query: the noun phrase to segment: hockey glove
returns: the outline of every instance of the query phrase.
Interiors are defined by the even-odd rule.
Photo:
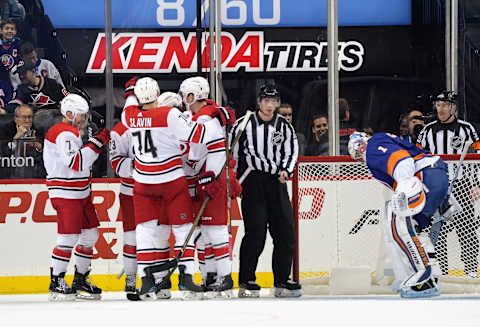
[[[124,96],[123,94],[124,99],[127,99],[129,95],[134,95],[134,88],[137,81],[139,77],[137,76],[135,76],[133,77],[125,83]]]
[[[199,177],[197,181],[197,191],[200,195],[201,192],[205,192],[212,198],[216,196],[221,190],[222,189],[220,184],[217,180],[214,172],[212,171],[209,171],[202,173]]]
[[[229,125],[233,125],[234,124],[236,119],[235,112],[234,110],[229,107],[215,107],[213,114],[213,116],[219,119],[221,126]]]
[[[242,191],[242,187],[236,177],[236,172],[232,170],[230,172],[230,197],[231,199],[235,199],[240,195]]]
[[[105,128],[102,130],[97,134],[89,138],[89,142],[85,145],[91,148],[91,149],[97,153],[101,153],[105,145],[109,143],[110,139],[110,131]]]

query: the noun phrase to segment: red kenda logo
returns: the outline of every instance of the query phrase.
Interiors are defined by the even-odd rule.
[[[185,37],[182,32],[160,32],[158,33],[118,33],[113,36],[112,41],[113,73],[168,73],[174,69],[180,73],[197,72],[196,51],[196,37],[194,32],[190,33]],[[241,67],[250,72],[263,71],[263,32],[248,32],[237,42],[232,34],[225,31],[222,35],[222,70],[226,72],[236,72]],[[103,73],[105,68],[105,33],[99,33],[85,73]],[[205,69],[209,67],[210,55],[209,38],[208,33],[204,33],[202,39],[202,62]]]
[[[296,41],[292,42],[264,42],[264,31],[248,31],[237,41],[230,32],[222,32],[222,72],[236,72],[243,67],[246,72],[267,72],[288,71],[309,72],[327,71],[327,42]],[[181,32],[160,32],[158,33],[119,33],[114,35],[112,41],[113,73],[170,73],[174,70],[178,73],[191,73],[197,71],[197,63],[196,36],[193,31],[186,35]],[[355,71],[361,68],[365,51],[363,45],[357,41],[339,42],[339,68],[344,71]],[[104,33],[99,33],[85,73],[104,73],[106,63],[105,58],[105,37]],[[209,37],[208,33],[203,33],[202,40],[202,65],[203,71],[208,71],[210,58]]]

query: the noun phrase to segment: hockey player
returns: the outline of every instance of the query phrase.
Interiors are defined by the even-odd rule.
[[[137,253],[138,272],[142,280],[142,284],[139,294],[141,299],[167,298],[171,295],[163,290],[170,288],[169,281],[159,283],[167,272],[156,273],[153,281],[146,275],[145,268],[154,266],[168,260],[169,250],[168,240],[171,226],[175,237],[175,247],[177,252],[184,243],[193,221],[191,200],[187,188],[187,183],[182,166],[180,142],[207,143],[215,139],[214,127],[213,123],[198,124],[186,118],[177,108],[158,105],[159,88],[157,82],[148,76],[135,82],[134,96],[127,98],[127,105],[122,114],[122,123],[130,130],[135,157],[133,176],[134,180],[134,205],[136,225]],[[183,254],[179,264],[185,268],[180,270],[180,283],[190,290],[198,292],[203,289],[193,283],[193,239]],[[234,113],[215,107],[215,115],[225,124],[234,122]],[[129,104],[134,104],[138,99],[139,106]]]
[[[111,131],[110,152],[110,158],[112,167],[114,171],[121,179],[120,192],[119,196],[120,204],[120,209],[122,214],[123,238],[123,257],[124,269],[126,277],[125,291],[127,294],[136,292],[137,270],[135,220],[133,202],[133,193],[134,181],[132,176],[134,161],[134,156],[132,146],[131,135],[128,129],[119,121]]]
[[[79,131],[86,125],[86,118],[89,108],[87,101],[77,94],[70,94],[61,101],[61,111],[64,119],[50,128],[45,137],[43,155],[44,163],[47,174],[46,183],[53,208],[57,211],[57,217],[58,233],[56,245],[52,254],[51,279],[49,290],[50,294],[50,301],[75,299],[75,294],[81,298],[100,299],[101,289],[91,284],[88,279],[93,252],[93,248],[97,240],[99,222],[91,198],[91,187],[90,168],[108,143],[110,139],[109,131],[104,129],[83,145]],[[75,274],[71,288],[64,280],[66,270],[73,250],[75,257]]]
[[[350,138],[348,146],[350,155],[356,160],[361,160],[365,161],[374,178],[395,191],[391,200],[386,204],[385,238],[392,263],[396,279],[400,284],[398,290],[401,296],[408,298],[439,296],[440,292],[437,281],[441,271],[435,257],[435,250],[428,234],[425,229],[430,226],[432,218],[435,212],[442,204],[447,196],[448,184],[448,174],[446,165],[439,156],[434,156],[412,144],[394,135],[386,133],[374,134],[370,139],[365,133],[355,132]]]
[[[210,256],[211,247],[215,264],[212,271],[206,270],[207,274],[203,273],[204,282],[206,286],[206,291],[215,293],[214,296],[231,297],[233,285],[233,281],[231,277],[231,264],[229,238],[227,223],[226,170],[221,174],[222,168],[226,160],[225,143],[225,132],[217,120],[213,120],[216,125],[216,136],[214,141],[204,144],[190,144],[188,154],[185,162],[187,175],[197,178],[197,192],[194,207],[198,209],[205,198],[205,193],[209,194],[212,199],[208,203],[201,219],[201,233],[205,246],[206,256]],[[209,93],[209,83],[202,77],[192,77],[183,81],[180,87],[179,92],[182,97],[184,105],[191,111],[193,121],[202,122],[212,121],[214,111],[217,106],[213,101],[207,100]],[[231,189],[231,197],[235,198],[241,193],[241,187],[232,168],[230,177]],[[208,280],[210,271],[210,279],[214,278],[214,271],[217,275],[214,280]]]

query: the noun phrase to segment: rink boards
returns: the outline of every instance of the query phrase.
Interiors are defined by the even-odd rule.
[[[48,288],[51,251],[55,243],[56,235],[56,213],[49,200],[46,187],[42,180],[32,180],[5,180],[0,186],[0,246],[1,250],[0,271],[0,294],[37,293],[46,292]],[[124,279],[117,279],[117,275],[122,269],[122,237],[123,233],[118,199],[120,183],[118,179],[99,179],[93,181],[93,200],[100,222],[100,236],[94,250],[94,259],[92,263],[92,273],[94,281],[106,291],[122,290],[124,286]],[[232,229],[235,240],[233,252],[233,279],[237,281],[240,242],[243,234],[243,229],[238,201],[232,201]],[[260,260],[257,272],[257,280],[263,287],[270,287],[273,283],[271,264],[272,243],[268,235],[267,244]],[[73,274],[72,264],[70,264],[67,274]],[[178,285],[173,277],[173,286]],[[201,278],[197,273],[197,283]]]

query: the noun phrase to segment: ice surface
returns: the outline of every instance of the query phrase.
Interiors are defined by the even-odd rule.
[[[432,327],[467,327],[480,326],[480,296],[444,296],[427,300],[405,300],[395,296],[366,296],[352,297],[306,296],[296,299],[273,299],[266,290],[262,290],[262,298],[256,299],[207,300],[181,301],[178,292],[174,292],[174,299],[151,302],[129,302],[124,297],[124,293],[118,292],[104,293],[102,301],[82,301],[55,303],[47,302],[48,294],[22,295],[0,295],[0,326],[60,326],[64,327],[77,326],[87,327],[102,326],[129,326],[134,327],[166,326],[170,327],[187,326],[229,327],[278,326],[298,327],[303,326],[345,326],[352,327],[363,326],[374,327],[409,326]]]

